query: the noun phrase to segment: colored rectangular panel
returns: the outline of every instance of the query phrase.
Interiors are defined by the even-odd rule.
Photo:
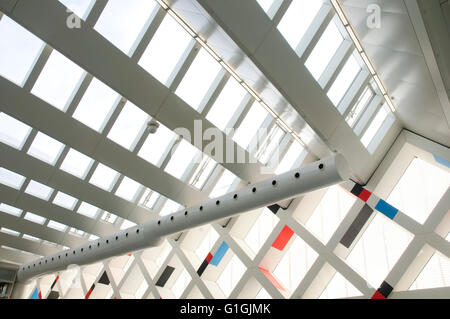
[[[437,162],[449,168],[450,168],[450,162],[438,156],[433,154],[433,156],[436,162]]]
[[[174,272],[175,268],[170,266],[167,266],[159,278],[156,284],[156,286],[164,287],[164,286],[172,274]]]
[[[93,284],[87,293],[85,297],[85,299],[89,299],[89,298],[95,287],[95,284]]]
[[[357,197],[359,197],[359,196],[363,190],[363,187],[359,184],[355,183],[354,187],[352,188],[351,193]]]
[[[386,297],[382,295],[379,291],[376,291],[374,295],[373,295],[371,299],[386,299]]]
[[[109,285],[110,283],[110,281],[106,272],[105,270],[104,272],[98,282],[98,283],[106,285]]]
[[[385,281],[383,281],[383,282],[379,289],[378,290],[383,296],[387,298],[392,291],[393,289],[393,287]]]
[[[341,244],[343,245],[347,248],[349,248],[363,227],[373,212],[373,209],[366,204],[361,208],[361,210],[360,211],[352,223],[349,228],[340,241]]]
[[[285,289],[268,270],[261,267],[258,267],[261,271],[272,284],[275,287],[280,290],[285,291]]]
[[[384,200],[380,199],[375,208],[377,210],[387,216],[389,218],[393,220],[398,212],[398,209],[397,209],[386,202]]]
[[[273,212],[275,214],[277,214],[278,210],[281,208],[280,205],[276,204],[266,207]]]
[[[58,299],[59,297],[59,292],[55,291],[51,291],[48,297],[46,298],[49,299]]]
[[[365,202],[367,202],[367,201],[371,195],[372,193],[365,189],[364,188],[358,197]]]
[[[224,240],[214,256],[210,262],[211,265],[218,266],[218,265],[228,250],[229,248],[229,247]]]
[[[59,278],[59,276],[57,276],[55,280],[51,286],[51,291],[53,289],[57,282]]]
[[[208,265],[209,264],[207,260],[204,260],[203,263],[202,263],[197,271],[197,273],[200,277],[206,269]]]
[[[211,259],[212,261],[213,255],[210,253],[208,253],[208,254],[205,260],[206,260],[207,263],[210,263]]]
[[[30,298],[31,299],[39,299],[39,292],[37,288],[36,288]]]
[[[294,233],[290,228],[286,225],[280,233],[274,242],[273,241],[272,247],[273,247],[281,251],[283,250],[291,238]]]

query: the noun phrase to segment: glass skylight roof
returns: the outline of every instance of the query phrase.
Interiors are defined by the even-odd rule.
[[[198,166],[197,167],[189,183],[190,184],[199,189],[201,189],[217,164],[218,163],[211,158],[204,154],[202,154],[202,159]]]
[[[18,237],[20,234],[21,233],[16,231],[3,227],[1,227],[0,230],[1,232],[14,236]]]
[[[74,112],[73,117],[96,131],[101,132],[113,111],[119,99],[119,94],[94,77],[82,99]]]
[[[236,131],[233,137],[233,140],[246,150],[249,145],[252,140],[257,134],[258,129],[260,129],[264,121],[268,117],[268,112],[257,102],[255,102],[247,114],[239,127]]]
[[[177,89],[175,93],[193,108],[198,111],[201,105],[201,103],[221,69],[220,65],[205,49],[200,49],[196,57]]]
[[[72,210],[75,206],[78,200],[76,198],[66,194],[62,192],[58,192],[53,201],[53,204],[63,207],[67,209]]]
[[[165,157],[164,155],[169,152],[168,148],[169,144],[176,138],[176,134],[163,125],[161,123],[158,129],[155,134],[149,134],[146,140],[138,153],[138,156],[153,164],[153,165],[160,166],[162,161]]]
[[[86,202],[82,202],[80,206],[77,211],[77,213],[88,217],[94,219],[96,218],[98,214],[100,209],[97,207]]]
[[[97,167],[89,182],[94,185],[99,187],[105,190],[110,191],[119,176],[118,172],[100,163]]]
[[[137,225],[137,224],[132,222],[128,220],[124,220],[120,228],[120,230],[122,230],[130,228]]]
[[[35,196],[44,200],[48,200],[52,193],[53,193],[53,189],[45,185],[35,181],[31,180],[27,187],[25,191],[25,193]]]
[[[262,142],[260,140],[260,146],[256,154],[256,156],[261,163],[266,164],[270,160],[272,156],[276,156],[280,143],[282,139],[285,136],[286,132],[277,125],[274,125],[271,130],[267,134]]]
[[[63,162],[60,169],[69,173],[79,178],[84,179],[88,171],[93,163],[93,160],[89,157],[79,152],[74,149],[70,149]]]
[[[330,88],[327,94],[328,96],[335,106],[337,106],[349,88],[360,71],[361,67],[355,57],[351,55],[343,67],[332,86]]]
[[[58,0],[79,17],[83,19],[86,19],[90,11],[95,3],[95,0]]]
[[[260,249],[278,222],[279,218],[269,210],[266,208],[264,208],[259,216],[244,239],[247,244],[254,253],[258,253]]]
[[[294,165],[299,158],[300,156],[305,150],[299,142],[293,141],[292,145],[291,145],[286,153],[281,160],[280,163],[277,167],[275,174],[278,175],[288,171],[292,169]]]
[[[209,196],[211,198],[215,198],[223,195],[227,193],[234,181],[236,180],[237,176],[228,170],[225,169],[221,176],[217,182]]]
[[[20,217],[22,213],[22,210],[18,208],[2,203],[0,203],[0,211],[1,211],[8,214],[18,217]]]
[[[381,127],[388,115],[388,111],[383,107],[381,107],[377,114],[364,134],[361,139],[361,141],[365,147],[368,147],[370,143],[373,139]]]
[[[0,65],[0,76],[5,78],[20,86],[23,86],[29,75],[33,67],[44,47],[45,43],[5,15],[4,14],[0,20],[0,50],[1,54]]]
[[[197,149],[191,144],[182,139],[177,148],[173,154],[170,160],[165,169],[166,172],[179,179],[181,179],[185,173],[187,169],[192,162],[200,153],[198,149]]]
[[[31,127],[27,125],[4,113],[0,113],[0,141],[13,147],[19,149],[21,149],[31,131]]]
[[[350,127],[353,127],[359,117],[363,112],[370,101],[373,97],[374,96],[374,92],[372,88],[368,85],[363,92],[356,103],[347,116],[346,119],[347,122]]]
[[[52,220],[51,219],[47,225],[48,227],[59,231],[64,232],[67,230],[68,226],[54,221]]]
[[[115,193],[118,196],[129,201],[134,202],[136,196],[138,191],[142,185],[135,181],[125,176],[120,185]]]
[[[0,167],[0,183],[5,185],[16,189],[20,189],[22,185],[25,180],[25,177],[21,175],[6,169],[2,167]]]
[[[128,101],[124,106],[124,107],[107,137],[123,147],[130,150],[134,148],[135,144],[142,133],[145,127],[147,122],[150,120],[150,116],[132,103]]]
[[[274,2],[274,0],[257,0],[258,3],[262,8],[266,13],[271,7]]]
[[[24,219],[28,220],[35,223],[42,225],[45,223],[46,219],[46,218],[40,216],[29,212],[27,212],[24,217]]]
[[[40,132],[38,132],[31,145],[27,153],[30,155],[47,163],[53,165],[55,164],[65,145],[58,141]]]
[[[36,242],[40,242],[41,240],[42,239],[26,234],[25,233],[22,237],[25,239]]]
[[[141,66],[162,83],[166,84],[170,76],[179,62],[183,54],[192,40],[192,37],[167,13],[140,60],[139,65]]]
[[[147,188],[140,200],[139,203],[139,205],[143,206],[149,209],[153,209],[156,203],[161,196],[160,194],[156,192],[151,190],[152,189]]]
[[[161,210],[159,214],[161,216],[165,216],[173,213],[178,211],[178,210],[182,209],[182,206],[178,203],[172,200],[168,199],[164,205]]]
[[[38,78],[31,92],[38,97],[52,105],[60,110],[65,111],[70,103],[79,86],[85,74],[84,70],[63,55],[57,51],[53,50]]]
[[[108,1],[108,2],[103,11],[94,28],[97,31],[127,55],[131,55],[134,50],[137,43],[143,35],[144,30],[148,24],[152,13],[156,5],[156,2],[152,0],[128,0],[126,1]]]
[[[217,283],[224,294],[228,297],[244,273],[246,268],[240,259],[234,254],[226,267],[217,280]]]

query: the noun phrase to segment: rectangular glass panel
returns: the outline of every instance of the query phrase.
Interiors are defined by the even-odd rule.
[[[78,200],[74,197],[73,197],[62,192],[58,192],[53,201],[53,204],[72,210],[77,202]]]
[[[333,84],[328,91],[327,95],[335,106],[337,106],[348,90],[361,69],[361,67],[353,55],[351,55],[344,66]]]
[[[124,199],[129,201],[134,202],[136,196],[141,186],[139,183],[125,176],[120,185],[115,193],[115,195],[116,195]]]
[[[103,164],[99,163],[99,164],[93,174],[89,182],[90,183],[105,190],[110,191],[120,174],[116,171]]]
[[[245,265],[242,262],[235,254],[233,256],[219,277],[217,283],[227,298],[229,296],[234,288],[241,278],[244,273],[246,269]]]
[[[350,127],[353,127],[356,122],[356,121],[365,109],[369,102],[372,98],[374,96],[374,92],[370,86],[367,86],[367,87],[359,98],[357,102],[353,108],[351,110],[347,116],[346,119],[347,122]]]
[[[184,140],[182,140],[173,154],[170,160],[165,169],[166,172],[179,179],[181,179],[189,166],[192,162],[200,153],[194,146]]]
[[[157,201],[161,196],[160,194],[156,192],[151,190],[152,189],[147,188],[140,200],[139,205],[143,206],[149,209],[153,209]]]
[[[0,211],[1,211],[8,214],[18,217],[20,217],[22,213],[22,210],[18,208],[2,203],[0,203]]]
[[[199,189],[201,189],[210,175],[213,170],[216,166],[217,162],[215,161],[211,158],[206,155],[203,154],[201,162],[200,162],[195,171],[189,183],[190,184]]]
[[[1,232],[14,236],[18,237],[20,234],[21,233],[16,231],[3,227],[1,227],[0,230]]]
[[[20,189],[25,180],[25,177],[21,175],[6,169],[2,167],[0,167],[0,183],[5,185],[16,189]]]
[[[378,131],[381,127],[388,114],[384,107],[381,107],[377,114],[366,131],[361,139],[361,141],[365,147],[369,147],[368,146],[377,133]]]
[[[166,202],[159,213],[160,216],[165,216],[173,213],[183,208],[180,204],[172,200],[168,199],[167,200]]]
[[[69,226],[50,220],[47,226],[50,228],[57,230],[61,232],[65,232]]]
[[[86,19],[95,2],[95,0],[59,0],[61,3],[65,5],[68,9],[74,13],[83,20]]]
[[[100,209],[97,207],[88,203],[84,202],[83,201],[77,211],[79,214],[86,216],[90,218],[95,219]]]
[[[31,131],[31,127],[19,121],[12,117],[11,117],[4,113],[0,113],[0,141],[4,143],[17,149],[21,149]]]
[[[103,221],[113,224],[115,223],[118,217],[118,216],[113,214],[106,211],[105,211],[102,216],[101,219]]]
[[[214,198],[219,197],[227,193],[234,182],[236,180],[237,176],[228,170],[225,169],[209,196],[210,198]]]
[[[160,166],[164,156],[168,151],[168,147],[171,142],[176,138],[176,134],[163,125],[161,123],[155,134],[149,134],[146,140],[138,153],[138,156],[153,164],[153,165]]]
[[[25,193],[35,196],[44,200],[48,200],[52,193],[53,193],[53,189],[45,185],[32,180],[31,180],[27,187],[25,191]]]
[[[89,157],[73,149],[70,149],[63,162],[60,169],[69,173],[79,178],[84,179],[94,161]]]
[[[239,127],[236,131],[232,139],[242,147],[247,150],[249,145],[252,140],[257,134],[258,129],[262,127],[264,120],[268,117],[268,112],[257,102],[255,102],[247,114]]]
[[[260,141],[260,146],[256,154],[256,157],[261,163],[266,164],[274,156],[280,155],[277,154],[280,143],[285,135],[285,131],[281,129],[276,123],[266,136],[262,143]],[[262,137],[265,135],[259,135]]]
[[[299,158],[301,154],[305,151],[303,147],[299,142],[293,141],[292,144],[282,159],[275,172],[276,175],[278,175],[286,172],[292,169],[295,163]]]
[[[29,212],[28,211],[24,217],[24,219],[25,219],[32,222],[42,225],[45,223],[46,219],[46,218],[40,216]]]
[[[42,241],[40,240],[42,239],[33,236],[27,235],[29,234],[25,234],[21,237],[23,238],[31,241],[38,242]]]
[[[65,145],[58,141],[40,132],[38,132],[31,145],[27,153],[28,154],[36,158],[53,165],[55,164]]]

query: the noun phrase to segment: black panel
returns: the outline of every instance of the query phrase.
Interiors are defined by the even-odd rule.
[[[276,204],[266,207],[271,210],[274,214],[278,214],[277,213],[280,208],[280,205]]]
[[[57,280],[55,278],[55,280],[51,286],[51,289],[53,289],[56,284]]]
[[[167,266],[161,275],[156,284],[156,286],[164,287],[164,286],[168,280],[175,269],[176,268],[170,267],[172,266]]]
[[[373,212],[373,209],[366,204],[364,204],[364,205],[353,222],[350,226],[349,228],[342,238],[340,242],[343,245],[347,248],[349,248]]]
[[[383,282],[379,289],[378,290],[381,294],[387,298],[392,291],[393,289],[393,287],[389,285],[386,281],[383,281]]]
[[[209,263],[205,260],[204,259],[203,263],[202,263],[197,271],[197,273],[200,277],[202,274],[205,270]]]
[[[58,299],[59,297],[59,292],[55,291],[51,291],[47,298],[48,299]]]
[[[107,275],[106,271],[104,271],[103,275],[101,277],[98,282],[98,283],[106,285],[109,285],[110,283],[110,281]]]
[[[355,184],[353,188],[352,187],[351,193],[358,197],[361,193],[363,191],[363,187],[360,184],[356,183]]]

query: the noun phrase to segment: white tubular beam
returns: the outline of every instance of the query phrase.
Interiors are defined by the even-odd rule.
[[[17,275],[18,281],[23,282],[36,277],[66,269],[71,265],[84,265],[94,263],[101,260],[159,245],[165,236],[173,234],[219,220],[295,197],[308,192],[346,181],[349,177],[349,172],[346,160],[342,155],[337,154],[269,179],[208,201],[190,208],[181,210],[172,214],[110,235],[71,249],[24,264],[20,268]]]

